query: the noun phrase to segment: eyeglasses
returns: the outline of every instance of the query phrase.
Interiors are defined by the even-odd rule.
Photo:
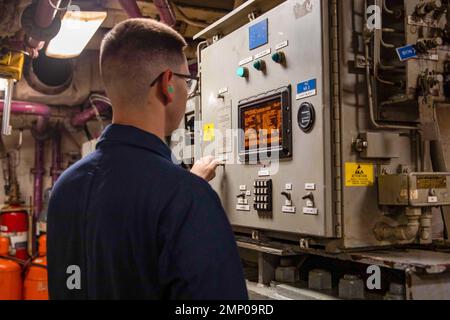
[[[199,79],[199,77],[195,76],[189,74],[189,75],[177,73],[173,73],[173,75],[183,79],[185,79],[186,83],[189,88],[192,86],[192,82],[194,81],[198,81]],[[160,80],[166,71],[164,71],[151,83],[150,87],[154,87]]]

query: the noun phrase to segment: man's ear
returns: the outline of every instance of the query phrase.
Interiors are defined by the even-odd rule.
[[[172,71],[168,70],[163,74],[160,84],[161,86],[161,91],[166,105],[171,103],[173,100],[174,89],[172,81],[173,77],[173,75]]]

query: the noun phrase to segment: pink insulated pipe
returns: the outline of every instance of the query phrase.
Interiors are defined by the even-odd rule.
[[[98,101],[94,99],[93,103],[95,106],[95,108],[90,108],[76,115],[72,118],[70,122],[71,126],[75,127],[76,128],[83,127],[88,122],[98,116],[110,110],[111,109],[111,105],[106,103],[102,101]]]
[[[14,114],[28,115],[37,116],[37,121],[36,128],[38,133],[44,132],[48,123],[50,116],[51,112],[50,108],[46,105],[34,103],[25,102],[17,101],[13,101],[11,107],[11,113]],[[4,105],[4,101],[0,99],[0,112],[3,112]]]

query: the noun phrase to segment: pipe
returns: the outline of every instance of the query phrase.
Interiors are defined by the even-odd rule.
[[[11,105],[11,114],[32,115],[37,116],[36,132],[40,134],[44,133],[47,127],[51,113],[50,109],[47,105],[18,101],[13,101]],[[4,105],[5,105],[4,101],[0,100],[0,112],[3,112]]]
[[[61,0],[57,0],[53,5],[53,7],[49,2],[54,0],[41,0],[38,2],[36,14],[34,20],[36,24],[42,28],[47,28],[51,25],[53,21],[56,16],[56,14],[61,3]]]
[[[100,116],[103,113],[107,112],[111,107],[111,105],[106,98],[99,99],[101,97],[93,97],[90,101],[92,107],[74,116],[70,121],[71,126],[76,128],[83,127],[86,123],[95,118]]]
[[[179,7],[172,2],[171,3],[171,4],[177,16],[179,16],[181,20],[190,25],[196,27],[204,29],[204,28],[208,27],[208,24],[205,22],[200,21],[189,18]]]
[[[35,138],[35,167],[33,171],[34,175],[34,187],[33,194],[34,192],[33,201],[33,206],[34,210],[33,215],[37,222],[42,210],[43,204],[43,181],[45,173],[44,164],[45,141]]]
[[[155,0],[153,1],[159,13],[162,22],[170,26],[171,27],[175,26],[176,22],[177,22],[176,18],[168,1],[169,0]]]
[[[4,94],[5,98],[4,102],[2,105],[3,118],[2,119],[2,135],[8,136],[11,135],[12,128],[11,127],[10,123],[10,119],[12,111],[12,102],[13,94],[14,80],[12,79],[7,79],[7,84],[6,89]]]
[[[176,24],[176,18],[167,0],[153,0],[154,4],[160,16],[162,22],[172,27]],[[118,0],[124,10],[130,18],[141,18],[143,17],[142,13],[135,0]]]
[[[394,239],[398,241],[412,241],[416,238],[419,233],[420,227],[420,220],[422,212],[420,208],[406,208],[406,215],[408,219],[408,223],[406,225],[402,225],[393,227],[383,223],[377,225],[374,231],[376,237],[379,241],[383,241],[387,240]]]
[[[121,5],[124,10],[128,15],[131,18],[142,18],[143,16],[141,11],[136,2],[136,0],[119,0],[120,5]]]
[[[48,29],[52,24],[55,18],[61,4],[62,0],[58,0],[54,3],[50,1],[54,0],[40,0],[37,4],[36,10],[34,18],[34,22],[35,26],[41,29]],[[43,48],[45,42],[41,39],[37,39],[30,36],[27,41],[27,45],[35,49],[39,50]]]
[[[411,130],[416,131],[421,129],[417,126],[400,125],[389,124],[376,120],[375,113],[375,103],[373,94],[372,81],[372,77],[370,61],[370,45],[372,37],[372,33],[367,32],[364,36],[364,45],[365,67],[366,82],[368,105],[369,117],[369,121],[371,125],[374,129],[385,130]],[[377,76],[377,67],[381,62],[374,61],[374,76]],[[363,15],[365,16],[364,22],[367,26],[368,19],[367,15]],[[364,7],[367,8],[367,0],[364,1]],[[374,52],[374,60],[378,56]]]
[[[428,209],[424,209],[423,215],[421,216],[420,221],[420,244],[431,244],[432,242],[432,217],[433,217],[431,208],[426,208]]]
[[[52,164],[51,169],[52,183],[53,187],[60,176],[62,172],[62,164],[61,143],[61,133],[59,125],[58,125],[53,136],[52,141]]]

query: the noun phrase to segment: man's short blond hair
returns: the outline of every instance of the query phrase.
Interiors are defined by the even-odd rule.
[[[169,26],[151,19],[129,19],[119,24],[105,36],[101,46],[100,59],[102,77],[108,94],[113,103],[130,106],[142,106],[146,101],[151,82],[163,72],[168,69],[176,68],[185,62],[184,50],[187,44],[183,37]]]

